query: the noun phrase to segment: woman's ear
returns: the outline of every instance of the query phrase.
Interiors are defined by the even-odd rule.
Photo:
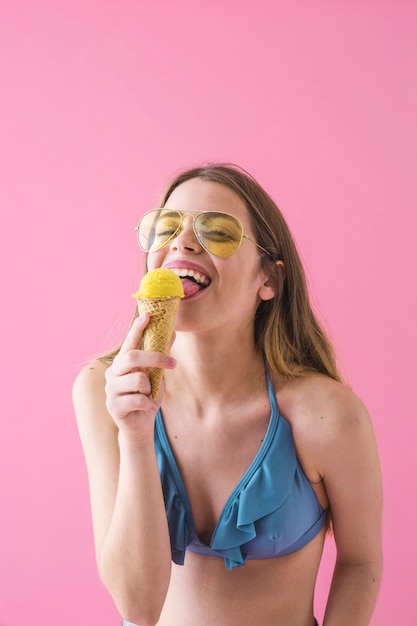
[[[282,287],[284,283],[286,276],[286,272],[285,267],[283,261],[280,260],[275,262],[274,270],[267,277],[265,281],[261,286],[258,292],[260,299],[265,301],[269,300],[273,298],[282,292]]]

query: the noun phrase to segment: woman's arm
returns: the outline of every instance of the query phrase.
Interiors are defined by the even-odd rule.
[[[94,534],[98,567],[102,580],[112,596],[118,609],[126,620],[152,626],[157,622],[166,596],[171,570],[171,555],[168,529],[159,473],[154,448],[154,419],[158,406],[149,396],[150,386],[145,367],[156,366],[173,367],[172,360],[162,354],[141,352],[137,348],[148,319],[137,318],[111,368],[98,360],[85,368],[78,376],[74,384],[73,394],[75,411],[88,470]]]
[[[379,462],[375,439],[368,413],[362,402],[351,391],[341,388],[329,402],[330,410],[327,414],[327,422],[323,428],[321,439],[321,453],[322,465],[320,470],[330,503],[337,554],[335,569],[325,614],[324,626],[368,626],[378,595],[382,573],[381,529],[382,507],[382,492]]]

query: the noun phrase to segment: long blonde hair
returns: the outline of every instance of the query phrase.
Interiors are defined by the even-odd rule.
[[[261,302],[258,307],[254,322],[255,345],[264,358],[268,369],[284,377],[300,376],[313,372],[319,372],[337,381],[341,381],[332,344],[313,311],[308,291],[305,273],[295,243],[288,226],[278,206],[250,174],[238,166],[225,163],[209,163],[182,172],[172,180],[163,195],[160,206],[164,206],[170,196],[179,185],[194,178],[221,184],[231,189],[242,199],[249,212],[253,225],[256,241],[271,254],[261,254],[261,262],[267,267],[276,294],[273,299]],[[282,261],[285,268],[285,279],[278,267],[276,261]],[[101,358],[111,359],[118,353],[118,348]]]

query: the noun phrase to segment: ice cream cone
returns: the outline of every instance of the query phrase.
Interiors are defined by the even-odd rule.
[[[156,351],[168,354],[173,333],[180,300],[185,295],[180,278],[170,269],[158,268],[147,273],[142,279],[138,293],[133,295],[138,301],[138,308],[139,314],[150,313],[150,320],[144,332],[142,345],[142,349],[149,351]],[[152,396],[156,401],[163,376],[163,368],[149,368],[148,372],[152,390]]]
[[[139,314],[146,312],[150,314],[150,320],[144,332],[142,348],[147,351],[156,351],[168,354],[174,329],[176,316],[181,298],[169,298],[158,300],[152,299],[138,298],[138,308]],[[163,376],[163,369],[159,368],[149,368],[148,372],[152,390],[152,396],[156,401]]]

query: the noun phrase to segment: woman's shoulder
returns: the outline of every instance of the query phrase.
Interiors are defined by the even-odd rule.
[[[98,408],[101,412],[105,407],[106,402],[105,389],[105,373],[111,363],[104,359],[96,358],[82,368],[76,377],[73,384],[72,393],[73,402],[76,413],[78,419],[82,419],[86,416],[90,416],[95,414]]]
[[[278,389],[277,398],[282,414],[290,423],[295,432],[319,432],[330,437],[341,436],[346,429],[354,428],[361,424],[369,421],[369,413],[362,399],[348,386],[321,374],[312,374],[288,380]]]
[[[355,394],[353,390],[343,384],[322,375],[314,374],[288,381],[277,394],[280,411],[291,427],[298,456],[306,474],[312,482],[318,482],[335,464],[335,458],[339,456],[348,459],[353,450],[364,451],[372,449],[374,439],[372,423],[367,409],[360,397]]]
[[[84,365],[77,375],[74,381],[73,390],[78,393],[78,392],[85,393],[99,385],[104,384],[105,378],[105,372],[112,362],[99,358],[97,358]]]

